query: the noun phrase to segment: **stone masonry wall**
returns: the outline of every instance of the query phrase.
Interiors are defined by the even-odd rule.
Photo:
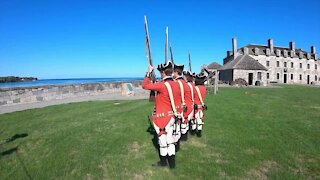
[[[116,93],[121,95],[122,82],[107,82],[105,83],[95,83],[85,84],[63,85],[40,86],[34,87],[12,88],[0,89],[0,107],[5,105],[9,105],[38,102],[69,98],[83,96],[98,95],[102,95]],[[131,82],[134,88],[140,88],[142,82],[138,81],[134,81],[136,82]]]
[[[290,56],[286,57],[281,57],[271,56],[259,55],[257,56],[253,55],[249,55],[257,60],[269,70],[263,74],[269,73],[269,79],[266,78],[267,82],[271,82],[284,83],[285,75],[286,73],[286,83],[291,84],[308,84],[308,76],[309,78],[309,84],[313,83],[314,84],[320,84],[320,62],[313,59],[297,58],[296,57],[292,58]],[[267,65],[267,61],[269,61],[269,66]],[[277,66],[277,62],[279,62],[279,67]],[[300,69],[300,62],[302,66]],[[299,79],[301,74],[301,80]],[[277,73],[279,75],[279,79],[278,77]]]

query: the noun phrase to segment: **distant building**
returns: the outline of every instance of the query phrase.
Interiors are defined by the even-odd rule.
[[[205,66],[209,71],[213,71],[217,70],[223,66],[219,64],[220,63],[214,62],[210,64],[206,66]]]
[[[250,86],[258,83],[265,85],[271,82],[294,84],[309,84],[314,83],[319,84],[320,78],[320,65],[318,55],[317,55],[315,46],[311,46],[311,53],[307,52],[301,49],[297,49],[294,42],[290,42],[288,47],[278,47],[274,46],[273,40],[269,38],[267,46],[261,45],[255,45],[251,44],[237,49],[237,40],[234,38],[232,39],[233,51],[227,51],[227,57],[223,60],[224,65],[220,69],[220,80],[230,82],[240,78],[245,79]]]
[[[210,84],[214,84],[215,82],[214,83],[215,74],[219,71],[217,70],[223,66],[219,64],[220,63],[214,62],[208,65],[203,65],[201,69],[201,73],[202,71],[207,77],[208,75],[208,81],[205,83]]]

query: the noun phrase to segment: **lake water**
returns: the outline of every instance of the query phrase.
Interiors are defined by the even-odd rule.
[[[110,82],[122,82],[137,81],[141,81],[144,79],[142,78],[78,78],[76,79],[41,79],[36,81],[20,82],[0,83],[0,88],[5,88],[24,87],[41,86],[48,85],[61,85],[76,84],[91,83]]]

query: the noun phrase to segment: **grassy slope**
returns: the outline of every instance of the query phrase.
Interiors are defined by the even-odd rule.
[[[222,89],[217,96],[209,95],[206,101],[209,108],[206,115],[206,121],[203,138],[191,137],[188,142],[182,144],[182,149],[177,155],[177,169],[171,172],[168,168],[156,169],[150,166],[158,158],[151,140],[154,137],[147,132],[148,124],[146,117],[153,109],[152,104],[145,100],[126,101],[104,101],[76,103],[26,111],[0,115],[0,154],[0,179],[74,179],[120,179],[147,179],[151,178],[158,179],[165,177],[171,179],[175,177],[210,179],[224,178],[291,179],[320,178],[320,126],[320,89],[300,86],[284,86],[284,88],[264,89]],[[5,143],[6,139],[20,133],[27,133],[28,137],[18,138],[11,142]],[[115,106],[115,102],[121,103]]]

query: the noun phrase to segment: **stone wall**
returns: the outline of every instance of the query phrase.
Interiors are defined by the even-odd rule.
[[[220,71],[219,75],[219,79],[222,80],[222,79],[227,82],[232,82],[234,80],[233,77],[233,70],[231,69],[227,70]]]
[[[233,80],[240,78],[245,79],[249,86],[250,85],[256,85],[256,82],[259,81],[261,86],[265,86],[267,85],[266,80],[266,71],[258,70],[247,70],[235,69],[234,71]],[[252,73],[252,84],[249,84],[249,73]],[[259,79],[258,73],[261,73],[261,77]]]
[[[101,95],[111,94],[115,93],[121,95],[122,82],[107,82],[105,83],[95,83],[85,84],[63,85],[40,86],[34,87],[12,88],[0,89],[0,106],[19,104],[39,102],[46,101],[76,97],[82,96]],[[141,81],[134,81],[136,82],[131,82],[134,88],[141,88]]]
[[[286,83],[290,84],[310,84],[312,83],[317,84],[320,80],[320,62],[313,59],[298,58],[269,56],[259,55],[257,56],[249,55],[254,58],[268,69],[269,77],[268,82],[273,82],[284,83],[286,75]],[[269,61],[269,66],[267,65],[267,61]],[[277,62],[279,62],[279,67],[277,66]],[[300,69],[300,62],[302,66]],[[301,74],[301,80],[299,79]],[[309,78],[309,83],[308,82],[308,76]],[[277,73],[279,75],[279,79],[278,77]]]

